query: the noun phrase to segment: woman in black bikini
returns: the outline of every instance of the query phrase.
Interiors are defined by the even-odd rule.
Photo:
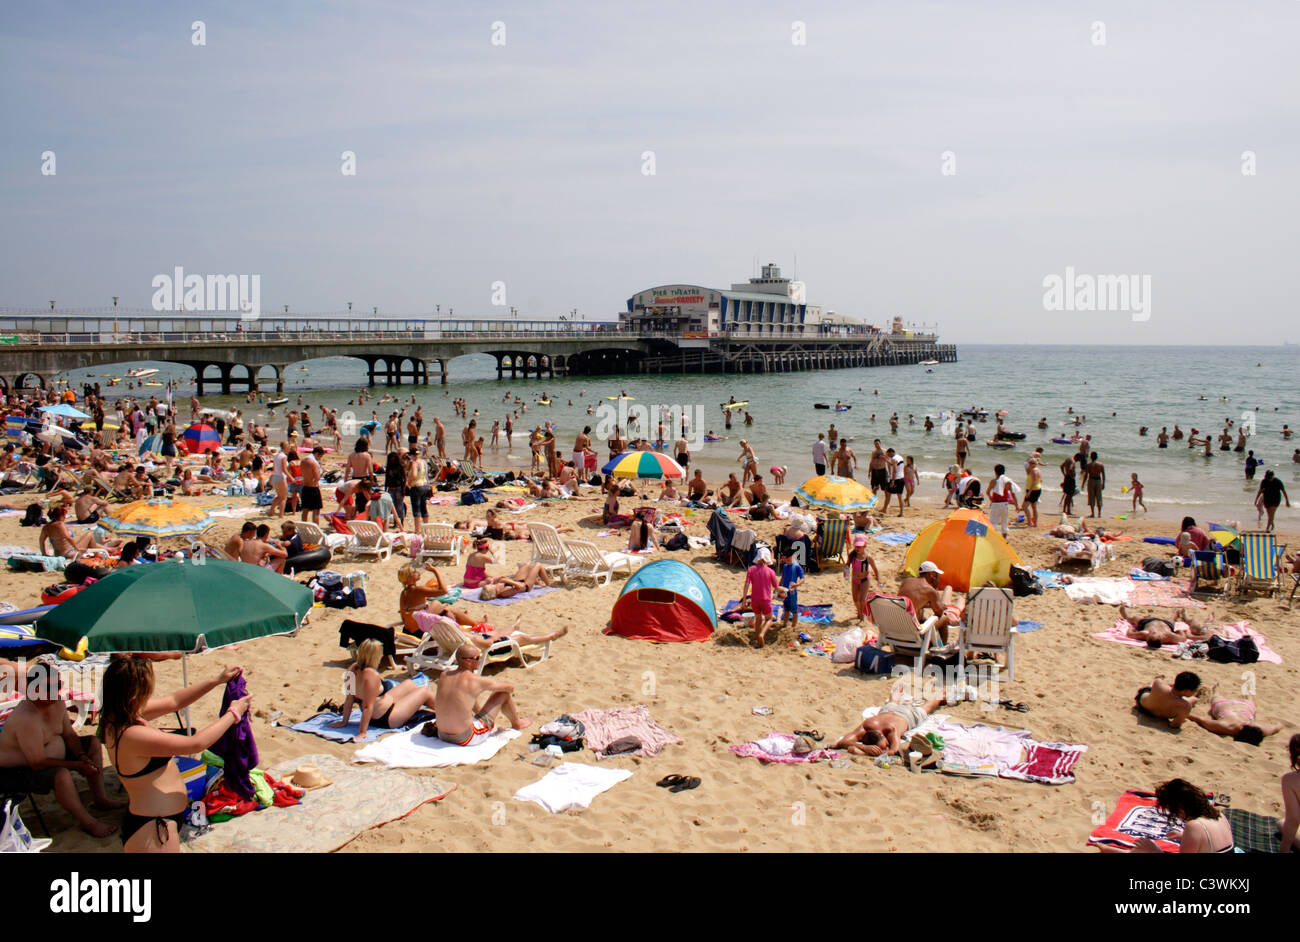
[[[241,667],[229,667],[211,681],[201,682],[165,697],[154,698],[154,673],[149,659],[134,655],[115,655],[104,675],[100,737],[111,757],[130,802],[121,829],[124,853],[180,852],[179,827],[189,803],[179,770],[170,760],[172,756],[195,755],[212,746],[246,714],[250,697],[233,702],[227,712],[204,729],[192,735],[167,734],[151,727],[147,721],[180,711],[240,674]]]
[[[401,729],[419,709],[434,709],[435,693],[433,686],[418,686],[411,679],[395,684],[384,680],[376,668],[383,655],[383,646],[378,640],[371,638],[361,642],[357,651],[356,660],[348,669],[345,679],[347,694],[341,712],[341,719],[330,725],[335,728],[345,727],[349,724],[354,703],[359,703],[362,711],[357,741],[363,741],[371,726],[383,729]]]

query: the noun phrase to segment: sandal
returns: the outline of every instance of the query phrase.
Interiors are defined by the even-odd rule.
[[[824,735],[820,731],[813,729],[815,730],[798,730],[794,731],[794,735],[807,737],[815,742],[822,742],[824,739]]]
[[[669,774],[655,784],[659,787],[672,787],[681,783],[686,778],[679,774]]]
[[[692,776],[687,777],[681,777],[681,781],[669,788],[669,791],[675,793],[687,790],[698,788],[702,782],[700,778]]]

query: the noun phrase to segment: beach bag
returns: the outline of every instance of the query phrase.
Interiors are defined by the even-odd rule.
[[[871,674],[891,674],[895,664],[895,658],[894,654],[872,645],[862,645],[855,652],[854,664],[856,669],[861,672]]]
[[[678,532],[664,542],[663,546],[665,550],[674,551],[684,550],[689,548],[689,539],[684,532]]]
[[[1177,572],[1177,566],[1173,561],[1167,558],[1155,556],[1147,556],[1142,563],[1142,569],[1145,571],[1168,577],[1176,576]]]
[[[340,589],[343,585],[343,578],[342,574],[336,571],[326,569],[318,572],[315,577],[314,582],[327,591],[334,589]]]
[[[40,853],[52,844],[51,838],[35,839],[22,821],[19,811],[19,802],[15,799],[6,799],[0,811],[0,853]]]
[[[857,650],[865,644],[865,630],[859,627],[851,629],[843,634],[837,639],[835,648],[831,660],[836,663],[851,663],[855,662]]]
[[[486,497],[481,490],[475,489],[468,491],[461,495],[460,500],[460,505],[471,505],[480,504],[486,502]]]
[[[1236,640],[1227,640],[1215,634],[1208,641],[1207,658],[1218,663],[1256,663],[1259,659],[1259,649],[1253,638],[1248,635]]]
[[[1009,577],[1014,596],[1018,597],[1030,595],[1043,595],[1043,587],[1038,583],[1031,570],[1024,567],[1012,565],[1009,571]]]
[[[349,591],[345,590],[345,595],[347,596],[348,604],[353,608],[358,608],[365,607],[367,603],[366,593],[363,588],[357,587]]]
[[[349,593],[340,588],[326,590],[323,600],[324,607],[339,609],[349,607],[350,603],[347,597]]]

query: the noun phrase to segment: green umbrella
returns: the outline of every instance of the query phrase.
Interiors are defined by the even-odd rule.
[[[311,591],[284,576],[260,566],[196,556],[181,562],[160,562],[123,567],[71,597],[38,619],[33,627],[37,636],[75,650],[84,636],[92,653],[127,652],[195,652],[296,630],[313,603]]]

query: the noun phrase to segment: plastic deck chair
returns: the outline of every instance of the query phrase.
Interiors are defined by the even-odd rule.
[[[1015,622],[1013,594],[1010,590],[989,585],[975,590],[968,595],[960,638],[959,672],[964,678],[966,671],[966,652],[1004,654],[1007,672],[1006,680],[1014,682],[1013,627]]]
[[[1252,591],[1264,591],[1271,595],[1280,590],[1281,560],[1286,546],[1278,547],[1274,533],[1270,531],[1245,531],[1240,534],[1241,550],[1241,561],[1235,586],[1238,597]]]
[[[900,597],[876,595],[869,600],[868,605],[872,620],[880,630],[880,643],[889,645],[896,655],[910,657],[914,660],[913,669],[917,674],[921,671],[929,654],[940,649],[933,648],[933,640],[938,616],[932,616],[919,626],[907,605],[906,600]]]
[[[372,557],[382,561],[392,554],[392,539],[373,521],[354,519],[347,524],[355,539],[345,547],[348,556],[353,558]]]
[[[420,525],[419,531],[422,541],[422,547],[417,561],[422,562],[427,559],[435,561],[442,560],[451,561],[454,566],[459,566],[462,554],[463,544],[461,536],[450,522],[439,522]]]
[[[571,540],[564,543],[568,556],[568,560],[562,574],[562,581],[567,586],[571,580],[589,580],[598,585],[607,584],[618,571],[630,575],[644,560],[640,557],[624,553],[604,553],[594,544],[588,541]]]
[[[566,568],[568,557],[564,542],[553,525],[537,522],[529,523],[529,534],[532,544],[531,562],[539,563],[550,573],[561,573]]]

